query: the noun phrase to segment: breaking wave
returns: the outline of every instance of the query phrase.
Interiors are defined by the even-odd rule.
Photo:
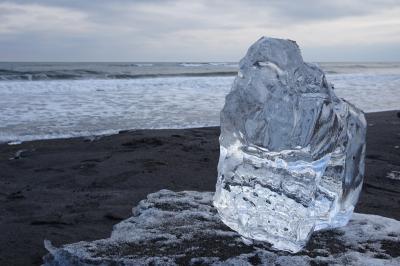
[[[109,73],[87,70],[59,71],[26,72],[20,71],[13,71],[4,69],[0,69],[0,81],[26,81],[49,80],[71,80],[94,79],[130,79],[145,78],[168,77],[175,77],[179,76],[186,77],[228,76],[232,76],[238,73],[236,71],[202,72],[193,72],[171,73]]]
[[[222,62],[218,63],[162,63],[114,62],[108,63],[104,62],[96,63],[40,63],[0,62],[0,81],[27,81],[50,80],[74,80],[97,79],[132,79],[143,78],[191,76],[195,77],[210,76],[228,76],[236,74],[238,67],[236,63],[226,63]]]

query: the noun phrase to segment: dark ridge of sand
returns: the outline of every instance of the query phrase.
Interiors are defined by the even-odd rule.
[[[176,191],[185,190],[211,191],[215,189],[219,151],[218,139],[219,127],[167,130],[141,130],[117,134],[90,141],[84,138],[34,141],[11,146],[4,144],[0,145],[0,230],[1,234],[0,251],[0,265],[39,265],[46,251],[43,246],[43,239],[50,239],[55,246],[85,240],[93,240],[108,237],[114,224],[130,216],[132,208],[150,193],[164,188]],[[368,128],[366,174],[363,190],[356,211],[389,217],[400,220],[400,180],[387,178],[388,173],[400,170],[400,119],[396,111],[367,114]]]

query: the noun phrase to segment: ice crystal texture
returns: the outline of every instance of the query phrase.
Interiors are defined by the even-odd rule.
[[[364,114],[351,104],[337,97],[333,91],[333,86],[328,83],[322,70],[315,65],[303,62],[299,47],[294,41],[263,37],[250,47],[246,55],[240,62],[240,69],[231,91],[227,96],[221,116],[220,155],[218,167],[218,178],[214,203],[224,223],[242,235],[244,239],[269,242],[275,249],[297,252],[306,244],[312,232],[327,228],[333,228],[346,225],[351,216],[362,186],[364,168],[366,125]]]

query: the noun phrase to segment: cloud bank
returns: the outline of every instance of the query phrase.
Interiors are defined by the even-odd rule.
[[[263,35],[293,39],[297,41],[302,48],[305,59],[311,61],[400,61],[400,2],[396,0],[363,0],[346,1],[342,0],[322,1],[305,0],[295,1],[268,1],[256,0],[242,1],[236,0],[228,1],[143,0],[133,1],[125,0],[107,1],[47,0],[27,1],[18,0],[14,1],[0,1],[0,61],[236,61],[243,56],[248,46]]]

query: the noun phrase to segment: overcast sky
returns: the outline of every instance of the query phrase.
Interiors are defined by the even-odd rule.
[[[245,1],[233,0],[215,1],[209,0],[117,0],[113,1],[107,0],[86,1],[70,0],[0,1],[0,61],[237,61],[243,56],[249,45],[264,35],[296,40],[302,50],[304,58],[309,61],[400,61],[400,0],[293,0],[249,0]]]

